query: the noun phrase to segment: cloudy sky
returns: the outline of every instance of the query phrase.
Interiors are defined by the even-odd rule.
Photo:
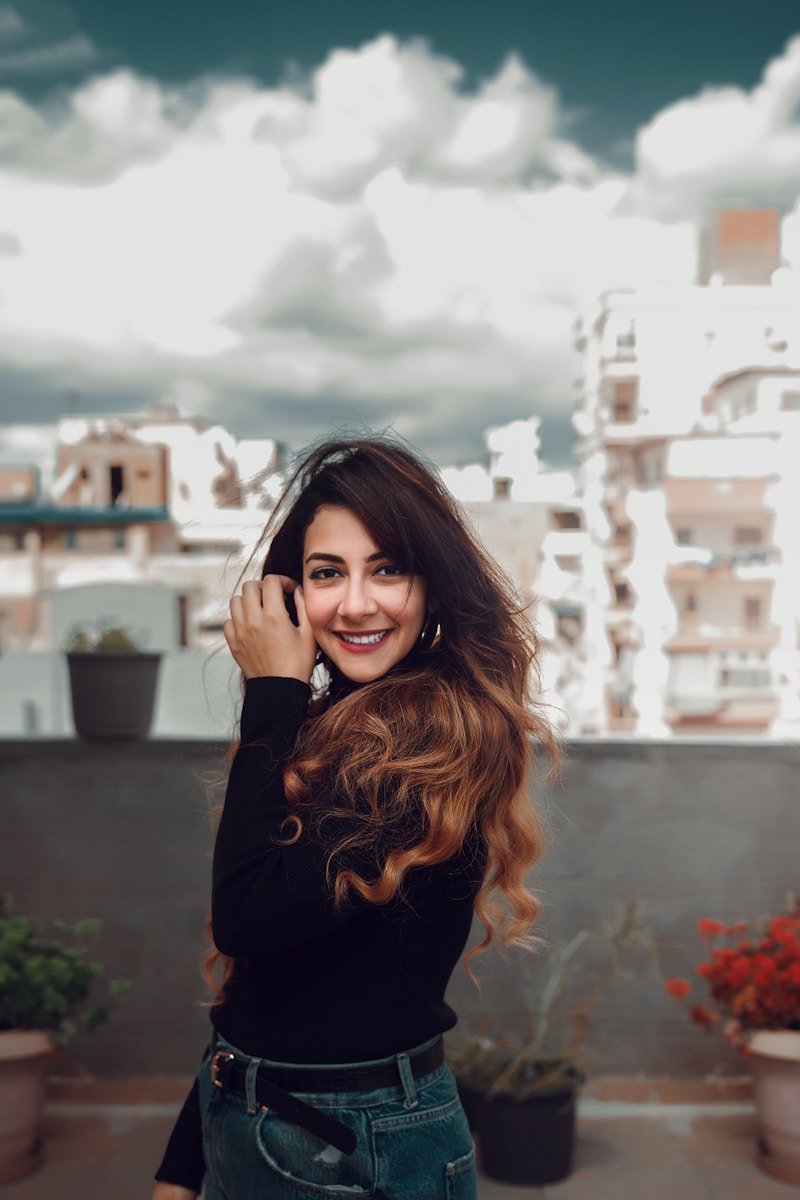
[[[34,456],[37,434],[64,412],[138,411],[164,399],[224,424],[240,436],[274,436],[294,447],[340,425],[394,426],[442,464],[478,458],[486,426],[537,413],[543,420],[544,455],[554,464],[568,460],[575,378],[581,370],[571,343],[576,312],[606,287],[693,278],[697,222],[720,203],[774,204],[784,212],[789,245],[800,225],[800,12],[795,4],[767,0],[758,7],[680,0],[657,11],[640,3],[548,5],[511,0],[412,2],[306,0],[301,4],[110,3],[106,0],[0,0],[0,415],[0,457]]]

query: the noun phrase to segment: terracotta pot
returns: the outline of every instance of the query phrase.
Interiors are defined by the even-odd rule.
[[[42,1155],[42,1119],[47,1071],[53,1047],[48,1037],[40,1031],[11,1030],[0,1032],[0,1183],[18,1179],[33,1171],[40,1163]]]
[[[787,1182],[800,1184],[800,1031],[758,1030],[751,1034],[748,1044],[748,1057],[752,1070],[755,1099],[758,1111],[760,1130],[756,1160],[765,1171]]]
[[[89,739],[125,739],[146,738],[149,734],[154,709],[161,653],[127,653],[67,653],[74,723],[78,736]]]

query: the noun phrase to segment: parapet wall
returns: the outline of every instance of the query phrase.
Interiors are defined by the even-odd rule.
[[[213,781],[224,777],[224,746],[198,741],[90,744],[67,740],[0,741],[0,879],[15,908],[42,919],[101,916],[105,926],[97,949],[108,977],[125,976],[136,984],[106,1026],[72,1044],[71,1064],[103,1078],[189,1075],[206,1040],[205,988],[199,973],[210,872],[210,806],[223,798]],[[798,884],[800,745],[584,740],[569,743],[560,785],[539,800],[551,845],[529,881],[545,907],[539,933],[566,940],[581,928],[596,930],[612,915],[618,897],[634,897],[647,906],[660,941],[664,972],[690,977],[704,950],[693,929],[697,916],[756,919],[781,907],[787,889]],[[741,1073],[741,1063],[717,1036],[704,1036],[662,991],[643,953],[634,979],[606,987],[594,1008],[590,1038],[591,1072],[684,1077]],[[486,1013],[510,1028],[525,1025],[527,976],[519,964],[490,953],[475,960],[481,993],[458,966],[447,996],[465,1023]],[[576,968],[577,999],[587,994],[594,974],[609,975],[608,960],[599,941],[590,944]],[[701,980],[696,980],[696,999],[705,999]]]

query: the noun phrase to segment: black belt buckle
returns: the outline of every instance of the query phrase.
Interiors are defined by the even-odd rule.
[[[221,1050],[214,1053],[211,1060],[211,1077],[214,1087],[222,1089],[225,1085],[225,1081],[221,1078],[220,1071],[223,1063],[228,1064],[235,1062],[235,1054]]]

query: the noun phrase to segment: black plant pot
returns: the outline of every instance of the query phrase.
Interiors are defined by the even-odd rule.
[[[471,1130],[474,1134],[479,1131],[482,1112],[485,1100],[486,1089],[461,1078],[456,1078],[457,1086],[460,1099]]]
[[[159,653],[67,653],[74,724],[79,736],[88,739],[139,739],[148,737],[152,721],[161,656]]]
[[[540,1185],[561,1181],[569,1175],[573,1166],[577,1093],[582,1074],[577,1070],[562,1082],[546,1085],[523,1101],[502,1093],[484,1101],[480,1112],[479,1127],[483,1170],[488,1177],[499,1182],[532,1185]]]

